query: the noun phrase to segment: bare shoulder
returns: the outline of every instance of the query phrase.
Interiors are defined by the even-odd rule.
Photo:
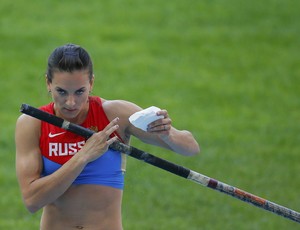
[[[34,129],[37,128],[39,128],[41,123],[40,120],[39,120],[28,115],[23,114],[19,116],[17,120],[16,125],[18,127],[20,126],[26,128],[26,127],[30,127]]]
[[[110,121],[117,117],[119,118],[119,128],[117,131],[118,133],[121,137],[123,141],[128,142],[129,142],[130,136],[129,128],[132,126],[129,121],[129,117],[134,113],[138,111],[142,110],[142,108],[135,104],[131,102],[123,100],[107,100],[103,102],[103,108],[107,116]]]
[[[23,114],[17,119],[16,126],[16,134],[15,132],[17,142],[22,140],[25,139],[31,138],[32,139],[35,137],[39,137],[40,133],[41,121],[28,115]]]
[[[106,114],[110,120],[115,119],[113,118],[118,117],[121,119],[123,118],[126,119],[134,113],[138,111],[142,110],[142,108],[135,104],[131,102],[123,100],[104,100],[103,104],[103,108]]]

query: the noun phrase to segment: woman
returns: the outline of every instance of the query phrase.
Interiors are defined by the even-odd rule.
[[[82,47],[72,44],[68,44],[55,49],[48,59],[48,66],[46,76],[47,89],[53,98],[53,102],[39,108],[69,121],[97,131],[92,137],[87,140],[79,136],[26,115],[21,115],[17,121],[15,138],[16,142],[16,171],[24,202],[28,210],[33,213],[43,208],[40,229],[45,230],[92,229],[90,230],[109,229],[117,230],[122,229],[121,212],[122,193],[124,182],[124,167],[123,154],[109,149],[109,145],[118,139],[128,144],[132,135],[147,143],[165,148],[184,155],[193,155],[199,152],[199,146],[190,132],[178,130],[173,127],[167,111],[162,109],[156,113],[164,117],[149,124],[147,132],[137,128],[129,122],[128,118],[136,112],[141,111],[140,107],[130,102],[118,100],[107,100],[94,96],[89,96],[94,84],[93,66],[89,55]]]

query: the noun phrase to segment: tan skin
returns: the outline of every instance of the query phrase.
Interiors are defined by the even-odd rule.
[[[131,102],[117,100],[104,100],[103,107],[110,121],[106,128],[89,138],[83,148],[58,170],[50,175],[41,178],[42,166],[42,161],[39,143],[41,121],[26,115],[21,115],[17,121],[15,138],[16,142],[16,165],[17,175],[24,202],[28,210],[33,213],[43,208],[41,223],[41,230],[52,230],[87,229],[94,230],[105,229],[122,230],[121,210],[122,196],[122,190],[100,185],[71,185],[74,180],[88,163],[100,157],[117,138],[108,139],[109,135],[116,131],[127,145],[132,135],[147,143],[168,149],[183,155],[194,155],[200,151],[198,144],[190,132],[176,129],[172,126],[167,110],[160,110],[157,114],[165,117],[150,124],[147,133],[134,127],[128,120],[129,116],[142,109]],[[47,81],[47,87],[53,98],[55,114],[58,116],[77,124],[83,123],[89,110],[88,97],[95,79],[90,80],[87,71],[75,71],[71,72],[55,72],[51,83]]]

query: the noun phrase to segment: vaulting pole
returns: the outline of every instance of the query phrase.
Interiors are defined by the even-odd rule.
[[[279,215],[294,221],[300,223],[300,213],[293,210],[277,204],[260,197],[214,179],[184,167],[165,160],[133,147],[117,141],[110,145],[110,148],[114,150],[119,151],[137,159],[187,179],[202,185],[226,194],[238,199]],[[33,107],[27,104],[22,104],[20,111],[21,112],[56,126],[84,137],[87,139],[92,136],[95,132],[91,130],[69,122],[58,117]]]

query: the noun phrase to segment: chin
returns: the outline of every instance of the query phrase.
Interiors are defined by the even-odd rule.
[[[78,115],[79,114],[78,111],[79,110],[73,111],[64,110],[63,115],[65,118],[65,119],[69,120],[70,119],[75,119]]]

